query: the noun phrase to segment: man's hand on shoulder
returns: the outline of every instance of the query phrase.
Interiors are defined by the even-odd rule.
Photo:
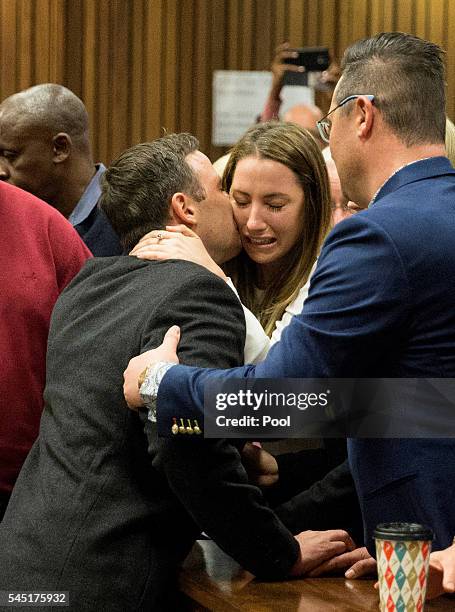
[[[173,363],[178,364],[177,349],[180,337],[180,330],[178,326],[173,326],[166,332],[161,345],[154,349],[145,352],[131,359],[124,373],[124,395],[127,403],[130,408],[135,410],[144,405],[139,393],[141,374],[147,369],[159,362]]]

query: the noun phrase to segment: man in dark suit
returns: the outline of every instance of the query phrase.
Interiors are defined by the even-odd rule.
[[[345,195],[365,210],[336,225],[324,244],[303,312],[295,318],[262,364],[222,373],[174,365],[167,372],[163,362],[175,363],[175,339],[171,333],[164,346],[133,361],[127,374],[125,390],[131,406],[140,403],[134,389],[138,373],[148,365],[147,380],[153,380],[157,366],[164,377],[160,385],[150,385],[142,391],[151,413],[158,409],[158,427],[166,428],[178,389],[178,417],[201,417],[204,383],[213,376],[273,378],[282,377],[391,378],[453,377],[455,373],[455,238],[455,172],[445,155],[445,95],[442,51],[435,44],[401,33],[384,33],[352,45],[344,55],[342,77],[335,90],[330,113],[320,122],[321,132],[330,143]],[[377,523],[391,521],[423,522],[434,529],[434,549],[449,546],[455,531],[455,439],[414,439],[352,439],[349,443],[349,458],[362,509],[367,547],[373,550],[372,531]]]
[[[49,336],[45,406],[39,437],[24,465],[0,529],[0,590],[69,591],[71,609],[88,611],[177,610],[176,571],[202,529],[249,570],[262,577],[275,578],[304,573],[326,559],[353,546],[346,531],[312,532],[294,537],[265,502],[259,489],[249,483],[237,447],[222,440],[204,441],[197,419],[177,422],[186,434],[175,440],[158,440],[155,426],[144,411],[139,417],[126,409],[120,382],[123,371],[132,355],[157,345],[172,320],[182,327],[181,359],[186,362],[229,367],[242,362],[245,334],[243,313],[238,299],[225,282],[198,265],[182,261],[146,262],[128,256],[92,259],[63,294],[54,311]],[[101,203],[128,249],[146,232],[169,224],[186,223],[197,232],[219,264],[235,255],[240,247],[229,201],[209,160],[197,150],[197,140],[183,133],[136,146],[124,153],[106,172]]]
[[[101,192],[100,181],[105,169],[103,163],[94,164],[90,143],[88,114],[83,102],[70,90],[60,85],[50,83],[37,85],[6,98],[0,105],[0,179],[23,189],[42,199],[62,213],[70,222],[95,256],[108,256],[121,254],[122,250],[119,239],[103,212],[96,206]]]

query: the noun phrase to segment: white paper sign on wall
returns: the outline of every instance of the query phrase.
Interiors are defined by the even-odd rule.
[[[257,117],[262,111],[270,88],[272,76],[270,72],[264,71],[214,71],[213,78],[213,100],[212,143],[216,146],[226,146],[234,144],[250,126],[255,123]],[[314,90],[308,87],[294,86],[287,86],[282,89],[281,96],[283,100],[280,112],[285,113],[287,109],[297,104],[314,104]]]

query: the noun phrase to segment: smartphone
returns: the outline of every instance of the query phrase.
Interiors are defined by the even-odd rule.
[[[329,52],[328,48],[322,47],[306,47],[302,48],[292,49],[298,53],[298,57],[286,59],[286,63],[305,67],[305,72],[303,73],[285,71],[283,78],[283,85],[307,85],[307,72],[321,72],[325,70],[329,67],[330,61]]]

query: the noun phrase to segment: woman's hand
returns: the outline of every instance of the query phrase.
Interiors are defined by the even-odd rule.
[[[444,550],[431,553],[430,558],[429,578],[427,592],[427,598],[430,599],[444,593],[455,593],[455,543],[451,546]]]
[[[142,237],[138,243],[129,254],[140,259],[155,260],[177,259],[189,261],[204,267],[221,278],[226,279],[226,277],[221,269],[210,256],[204,246],[200,238],[190,229],[182,224],[175,226],[166,226],[166,230],[154,230]]]
[[[278,465],[274,456],[261,447],[251,443],[247,442],[241,451],[242,463],[248,475],[250,482],[259,487],[269,487],[275,484],[278,480],[279,476]]]

